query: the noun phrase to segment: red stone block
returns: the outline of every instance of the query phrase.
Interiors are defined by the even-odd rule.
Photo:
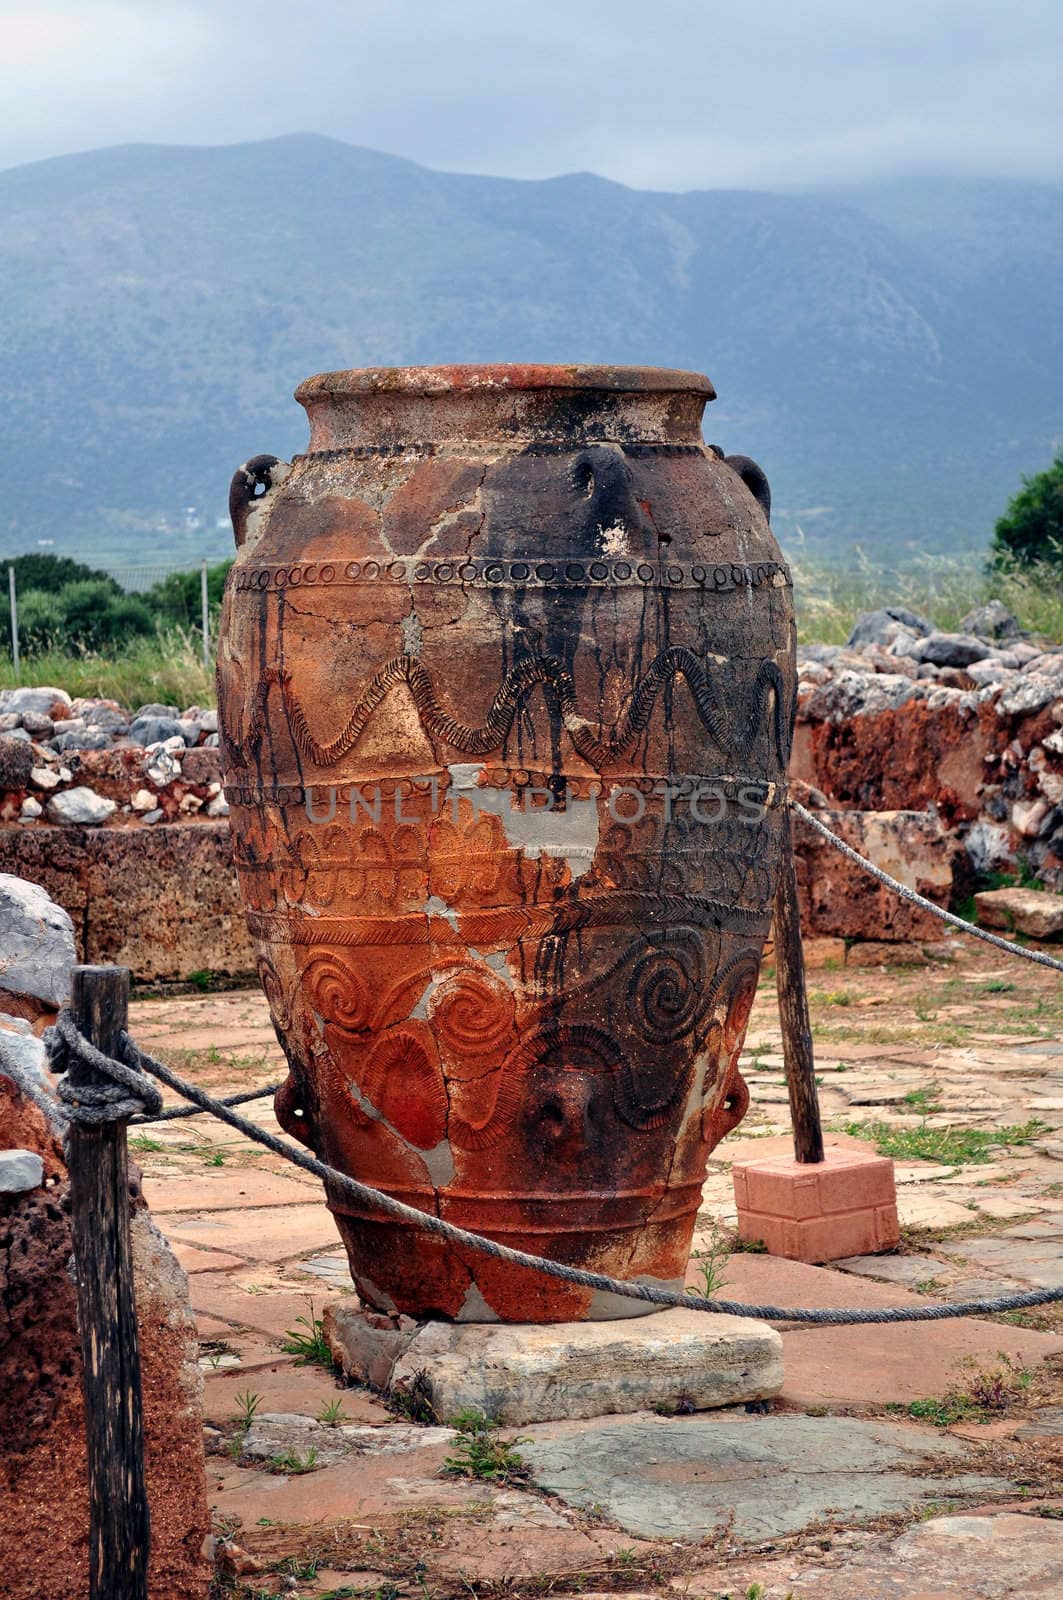
[[[823,1163],[802,1165],[791,1157],[774,1157],[734,1165],[733,1174],[740,1240],[763,1241],[770,1254],[811,1264],[894,1249],[900,1238],[892,1160],[862,1151],[828,1147]]]

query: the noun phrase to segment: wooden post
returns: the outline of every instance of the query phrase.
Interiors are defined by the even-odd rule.
[[[776,977],[784,1057],[796,1161],[800,1163],[818,1163],[824,1161],[824,1145],[815,1076],[813,1044],[807,998],[790,812],[784,811],[782,854],[774,911]]]
[[[79,1321],[83,1357],[90,1524],[89,1600],[146,1600],[150,1528],[144,1474],[140,1363],[135,1312],[129,1218],[129,1187],[125,1121],[90,1126],[72,1122],[68,1140],[68,1162]],[[88,1039],[106,1054],[115,1054],[118,1033],[126,1026],[130,975],[126,968],[82,966],[73,968],[71,1010],[75,1022]],[[74,1060],[67,1076],[72,1085],[98,1085],[99,1075]]]

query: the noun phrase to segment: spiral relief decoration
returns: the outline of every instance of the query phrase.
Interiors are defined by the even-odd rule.
[[[313,956],[304,972],[304,982],[311,996],[313,1008],[325,1022],[335,1024],[351,1031],[360,1031],[369,1028],[371,1019],[371,1005],[366,985],[352,968],[333,954]]]
[[[707,1002],[706,952],[703,937],[693,928],[679,927],[667,931],[652,948],[637,960],[628,983],[628,995],[635,1025],[646,1038],[655,1044],[667,1044],[684,1037],[696,1024]]]
[[[442,1046],[461,1058],[469,1055],[478,1057],[497,1051],[508,1044],[513,1029],[514,1001],[512,992],[503,982],[485,972],[459,972],[441,982],[429,1001],[427,1010]]]

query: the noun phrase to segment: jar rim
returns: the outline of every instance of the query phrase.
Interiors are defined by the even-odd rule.
[[[488,364],[363,368],[320,373],[304,380],[295,391],[295,399],[301,403],[325,398],[366,395],[404,395],[431,397],[460,393],[498,393],[541,390],[614,392],[631,394],[686,393],[714,400],[716,391],[707,376],[696,372],[649,366],[502,363]]]

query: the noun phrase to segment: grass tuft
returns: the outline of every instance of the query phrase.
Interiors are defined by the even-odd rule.
[[[295,1327],[286,1331],[280,1347],[284,1352],[297,1358],[296,1365],[319,1365],[331,1371],[334,1364],[331,1349],[324,1332],[323,1322],[315,1316],[311,1302],[309,1316],[297,1316]]]
[[[851,1136],[874,1141],[879,1154],[898,1160],[925,1160],[948,1166],[989,1163],[993,1151],[1000,1148],[1025,1145],[1048,1130],[1047,1125],[1035,1117],[1024,1123],[991,1129],[953,1127],[931,1128],[924,1122],[913,1128],[902,1128],[871,1121],[845,1123],[843,1131]]]

